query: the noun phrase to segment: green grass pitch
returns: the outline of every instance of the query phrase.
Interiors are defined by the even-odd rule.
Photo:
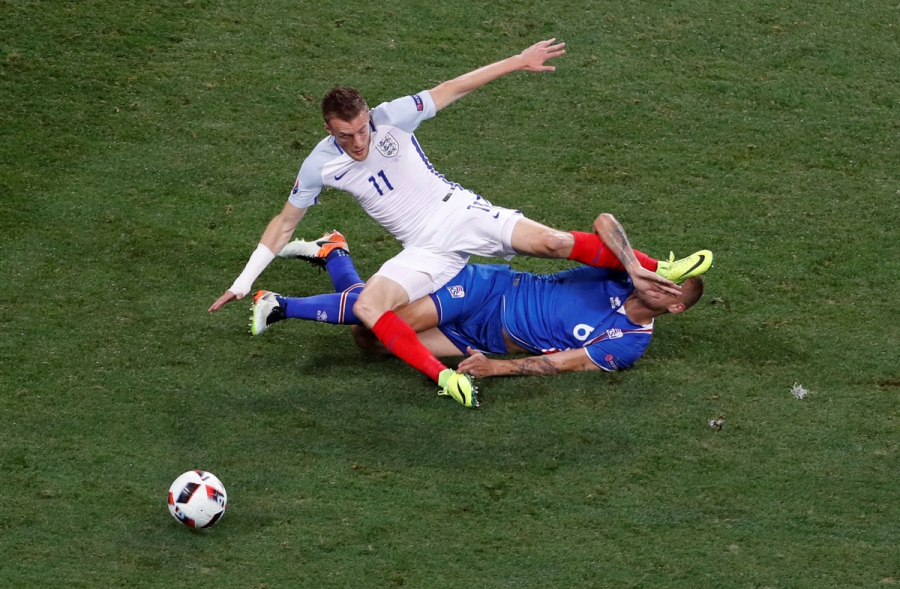
[[[431,588],[859,588],[900,586],[900,441],[900,332],[892,315],[900,302],[900,69],[900,9],[892,2],[673,1],[351,2],[196,0],[0,0],[0,587]],[[395,359],[368,356],[355,348],[346,328],[302,322],[282,323],[257,339],[247,335],[248,302],[234,303],[212,316],[205,310],[235,279],[270,218],[282,207],[302,159],[323,135],[317,100],[334,84],[354,84],[373,104],[428,88],[551,36],[568,43],[555,74],[512,74],[463,99],[416,132],[437,170],[495,202],[558,228],[588,230],[596,213],[611,212],[623,223],[635,246],[657,257],[708,248],[717,254],[703,302],[684,316],[661,318],[647,355],[630,372],[480,380],[486,403],[476,412],[436,396],[433,384]],[[347,235],[360,271],[367,276],[400,247],[346,195],[329,190],[299,226],[301,238],[338,228]],[[229,491],[230,509],[214,528],[194,533],[168,516],[164,495],[174,477],[193,467],[217,473]],[[256,285],[298,296],[327,290],[327,276],[301,264],[275,260]],[[568,263],[519,259],[515,268],[550,272]],[[789,393],[795,381],[812,391],[803,401]],[[707,425],[724,414],[721,432]]]

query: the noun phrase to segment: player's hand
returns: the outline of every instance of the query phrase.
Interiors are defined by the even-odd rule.
[[[544,65],[546,61],[565,54],[565,43],[560,43],[554,44],[556,38],[541,41],[524,50],[519,56],[523,61],[523,69],[527,71],[555,71],[555,66]]]
[[[239,300],[243,298],[243,295],[239,295],[235,293],[230,290],[226,290],[226,292],[214,302],[212,306],[208,310],[209,314],[220,309],[226,304],[234,300]]]
[[[492,368],[495,361],[488,358],[483,354],[467,346],[467,352],[468,356],[458,365],[457,372],[464,372],[469,374],[474,377],[481,377],[492,376],[494,373]]]
[[[669,280],[645,268],[639,266],[633,271],[628,271],[635,288],[639,293],[652,299],[658,299],[662,293],[677,297],[682,294],[681,288]]]

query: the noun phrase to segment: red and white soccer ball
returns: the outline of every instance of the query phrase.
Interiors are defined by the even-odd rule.
[[[184,473],[173,482],[168,492],[168,504],[169,510],[173,517],[182,523],[193,528],[203,528],[211,526],[221,518],[227,506],[227,493],[221,481],[211,473],[200,470],[193,470]]]

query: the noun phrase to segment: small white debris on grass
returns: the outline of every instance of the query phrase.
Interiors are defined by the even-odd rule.
[[[796,381],[790,391],[793,396],[798,400],[802,400],[810,391],[798,383]]]
[[[718,430],[722,430],[725,420],[725,415],[721,415],[717,417],[719,418],[711,419],[708,422],[710,427]]]

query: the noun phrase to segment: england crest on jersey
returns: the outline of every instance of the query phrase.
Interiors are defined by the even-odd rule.
[[[377,143],[376,148],[384,157],[390,158],[396,156],[399,152],[399,144],[395,138],[389,133],[381,140]]]

